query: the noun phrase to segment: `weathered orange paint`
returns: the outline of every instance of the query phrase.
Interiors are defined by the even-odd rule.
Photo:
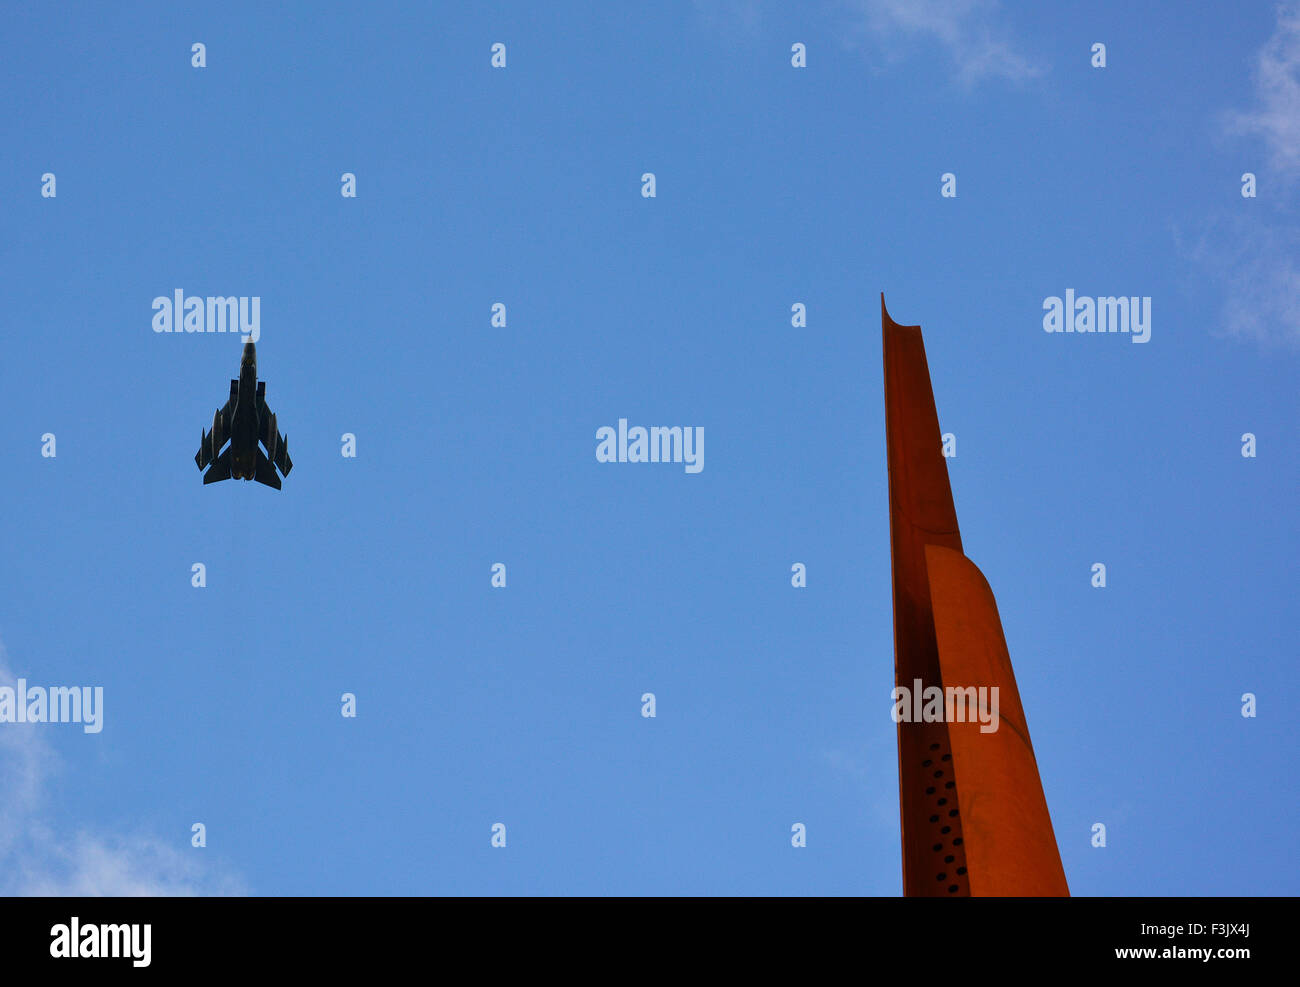
[[[960,553],[938,545],[926,545],[925,555],[943,683],[990,691],[980,694],[996,701],[996,716],[982,729],[980,722],[948,722],[948,728],[966,855],[971,896],[1051,896],[1069,893],[994,595],[977,566]]]
[[[892,563],[896,685],[913,691],[916,685],[999,688],[999,729],[981,733],[979,722],[898,722],[899,773],[904,893],[909,896],[1066,895],[1068,891],[995,601],[981,573],[963,553],[920,327],[898,325],[890,317],[881,298]]]

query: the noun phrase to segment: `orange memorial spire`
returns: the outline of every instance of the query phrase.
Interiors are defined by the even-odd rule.
[[[1069,893],[993,593],[980,571],[963,553],[920,327],[895,324],[881,296],[895,650],[895,717],[897,721],[904,895],[910,896],[1061,896]]]

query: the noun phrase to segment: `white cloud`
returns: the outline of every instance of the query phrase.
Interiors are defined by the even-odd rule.
[[[1253,214],[1222,217],[1206,223],[1196,243],[1186,243],[1175,230],[1175,242],[1222,290],[1224,298],[1216,335],[1247,337],[1260,342],[1279,342],[1300,347],[1300,232],[1291,224],[1274,225]],[[1254,208],[1259,204],[1249,201],[1242,208]]]
[[[243,888],[233,879],[215,879],[196,857],[156,840],[140,837],[103,839],[83,832],[65,841],[46,841],[40,854],[32,860],[16,860],[14,872],[8,879],[10,894],[38,896],[189,896],[201,894],[239,894]],[[194,855],[207,851],[191,850]]]
[[[1295,232],[1260,224],[1242,235],[1237,263],[1229,268],[1223,328],[1230,334],[1248,336],[1261,340],[1273,339],[1300,346],[1300,238]]]
[[[865,42],[877,50],[880,61],[897,62],[915,45],[936,44],[955,70],[957,80],[967,87],[990,77],[1021,81],[1040,76],[1041,70],[1021,54],[997,22],[1001,10],[999,0],[828,0],[827,7],[841,11],[840,22],[836,26],[850,47]],[[736,35],[750,42],[765,22],[773,19],[768,8],[780,13],[779,21],[790,15],[773,0],[694,0],[695,15],[709,28],[729,36]],[[807,38],[789,38],[787,43]]]
[[[857,29],[868,36],[888,58],[899,58],[900,47],[922,42],[937,44],[952,63],[959,81],[967,87],[987,78],[1003,78],[1014,81],[1022,81],[1039,76],[1042,70],[1017,52],[1014,45],[997,24],[1000,8],[998,0],[844,0]]]
[[[1235,207],[1205,222],[1195,244],[1178,243],[1223,292],[1224,300],[1217,333],[1249,338],[1262,342],[1300,346],[1300,225],[1296,221],[1295,183],[1300,176],[1300,4],[1290,0],[1278,6],[1276,27],[1253,61],[1254,105],[1249,111],[1230,113],[1222,120],[1227,135],[1259,137],[1267,156],[1258,170],[1243,162],[1240,171],[1259,171],[1257,199],[1234,198]]]
[[[1228,129],[1235,134],[1254,134],[1262,138],[1269,155],[1269,165],[1282,177],[1293,179],[1300,174],[1300,6],[1293,1],[1278,5],[1276,29],[1256,57],[1253,74],[1255,87],[1256,105],[1252,110],[1230,115]]]
[[[211,873],[196,855],[208,851],[176,846],[142,835],[98,835],[85,829],[74,833],[55,833],[48,818],[47,806],[56,789],[61,762],[42,731],[50,728],[47,724],[1,723],[0,728],[0,860],[0,894],[12,896],[35,895],[84,896],[164,896],[244,893],[240,881]],[[17,681],[10,668],[4,646],[0,642],[0,684],[13,688]]]

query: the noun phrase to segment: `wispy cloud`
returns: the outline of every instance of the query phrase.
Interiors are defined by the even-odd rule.
[[[1260,342],[1300,346],[1300,225],[1297,221],[1297,181],[1300,177],[1300,3],[1290,0],[1277,6],[1275,29],[1253,60],[1254,101],[1251,108],[1226,114],[1221,119],[1224,137],[1258,137],[1266,155],[1257,169],[1244,162],[1241,171],[1258,171],[1257,199],[1239,199],[1231,211],[1204,221],[1200,234],[1188,242],[1176,237],[1176,242],[1223,292],[1224,302],[1218,325],[1218,333],[1253,339]]]
[[[1042,75],[1041,69],[1020,53],[1001,21],[1000,0],[826,0],[822,10],[835,11],[835,30],[847,47],[871,46],[878,62],[893,63],[924,49],[926,45],[937,46],[954,71],[957,81],[968,87],[992,77],[1021,82]],[[767,22],[787,22],[792,11],[777,0],[694,0],[695,14],[708,29],[750,41]]]
[[[865,37],[888,58],[895,59],[917,45],[934,44],[940,48],[955,70],[957,81],[970,87],[986,79],[1001,78],[1016,82],[1032,79],[1042,74],[1042,70],[1019,52],[1000,21],[1001,9],[998,0],[843,0],[855,34]]]
[[[1300,177],[1300,4],[1289,2],[1278,5],[1276,29],[1255,58],[1254,77],[1256,105],[1249,110],[1231,114],[1226,122],[1230,133],[1257,135],[1262,138],[1269,155],[1269,164],[1279,178],[1290,180]]]
[[[1175,242],[1222,290],[1224,300],[1217,330],[1218,335],[1246,337],[1261,342],[1269,342],[1300,346],[1300,231],[1292,224],[1274,224],[1253,213],[1246,215],[1222,216],[1206,223],[1193,243],[1175,233]],[[1259,204],[1251,203],[1244,208],[1254,208]]]
[[[245,893],[240,880],[214,873],[196,856],[208,851],[178,847],[141,834],[97,834],[87,827],[71,833],[57,833],[49,818],[48,805],[56,794],[61,761],[42,732],[47,724],[0,723],[0,867],[0,894],[12,896],[35,895],[84,896],[163,896]],[[0,641],[0,685],[14,687],[17,682]]]

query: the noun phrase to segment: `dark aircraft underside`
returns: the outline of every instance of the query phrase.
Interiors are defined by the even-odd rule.
[[[215,413],[211,430],[202,433],[200,447],[194,458],[199,469],[205,468],[204,485],[228,479],[253,480],[281,490],[280,474],[287,476],[292,468],[285,437],[278,432],[276,417],[265,402],[265,382],[256,380],[255,350],[251,342],[245,345],[240,378],[231,380],[230,396],[225,406]]]

